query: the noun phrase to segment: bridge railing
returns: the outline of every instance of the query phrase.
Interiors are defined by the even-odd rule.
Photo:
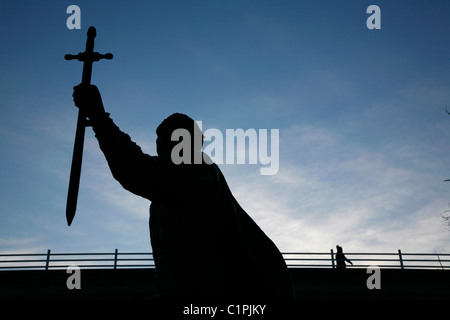
[[[381,268],[412,269],[445,269],[450,270],[450,254],[438,253],[405,253],[400,250],[396,252],[388,253],[345,253],[345,257],[351,261],[353,265],[346,263],[347,268],[366,268],[374,265]],[[331,250],[327,253],[322,252],[318,253],[282,253],[288,267],[293,268],[309,267],[312,268],[336,268],[337,266],[335,253]]]
[[[76,266],[82,268],[112,269],[125,268],[155,268],[153,254],[150,252],[120,252],[116,248],[115,251],[107,253],[56,253],[49,250],[45,253],[14,254],[8,253],[0,254],[0,270],[36,270],[65,269],[71,266]],[[398,252],[388,253],[345,253],[345,257],[352,261],[353,265],[346,264],[348,268],[366,268],[373,265],[383,268],[416,269],[435,269],[450,270],[450,254],[438,253],[405,253],[398,249]],[[282,252],[283,256],[289,268],[336,268],[336,257],[332,249],[328,252]]]

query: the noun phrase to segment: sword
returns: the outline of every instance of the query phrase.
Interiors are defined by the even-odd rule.
[[[83,110],[79,109],[77,123],[71,169],[66,208],[66,215],[68,226],[70,226],[72,222],[76,212],[78,194],[81,170],[83,150],[85,132],[85,128],[88,124],[87,116]],[[102,54],[93,51],[94,47],[94,39],[96,36],[96,29],[92,26],[88,28],[85,52],[81,52],[76,55],[66,54],[65,57],[66,60],[71,60],[75,59],[83,62],[82,83],[84,85],[90,85],[91,81],[92,67],[93,62],[98,61],[101,59],[113,59],[112,53]]]

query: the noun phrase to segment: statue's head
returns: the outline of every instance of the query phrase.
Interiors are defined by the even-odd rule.
[[[197,123],[193,119],[188,116],[184,114],[178,113],[174,113],[167,118],[158,126],[156,130],[157,136],[157,152],[159,156],[166,155],[170,155],[173,147],[179,143],[179,140],[175,139],[177,141],[172,141],[172,133],[177,129],[184,129],[188,131],[190,135],[191,139],[190,138],[192,151],[200,152],[203,142],[203,136],[201,131]],[[199,136],[202,141],[200,143],[194,144],[194,138],[198,138]]]

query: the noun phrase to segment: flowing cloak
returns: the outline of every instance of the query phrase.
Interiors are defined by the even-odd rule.
[[[151,156],[142,152],[141,148],[116,126],[107,114],[92,122],[94,132],[114,177],[127,190],[151,201],[149,223],[151,244],[155,263],[155,284],[157,297],[183,299],[189,298],[214,299],[236,298],[255,299],[259,298],[287,300],[295,297],[289,272],[281,254],[276,246],[241,207],[233,196],[221,171],[216,164],[185,164],[175,165],[169,158],[162,156]]]

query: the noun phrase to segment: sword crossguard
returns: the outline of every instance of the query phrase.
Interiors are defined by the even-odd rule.
[[[95,27],[91,26],[88,30],[87,35],[86,48],[85,52],[80,52],[76,55],[68,54],[65,55],[65,60],[76,60],[84,62],[88,64],[92,64],[92,63],[100,60],[101,59],[105,59],[110,60],[114,57],[111,53],[101,54],[97,52],[93,52],[94,44],[94,40],[96,36],[96,31]],[[86,72],[91,73],[91,70],[86,70]]]
[[[91,62],[98,61],[101,59],[105,59],[109,60],[113,59],[113,54],[109,53],[105,54],[101,54],[97,52],[91,52],[93,53],[87,52],[81,52],[76,55],[68,54],[65,55],[65,60],[75,60],[75,59],[79,61],[89,61]]]

